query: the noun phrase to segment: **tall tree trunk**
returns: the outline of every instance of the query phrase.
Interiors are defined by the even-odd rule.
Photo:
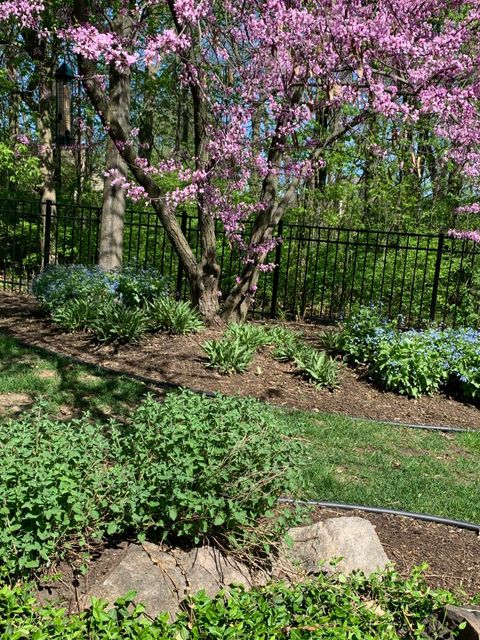
[[[42,179],[41,188],[42,215],[41,219],[42,225],[41,244],[42,268],[45,267],[46,222],[47,208],[45,202],[50,201],[54,204],[50,209],[51,213],[50,230],[50,254],[48,258],[48,263],[53,263],[56,258],[56,249],[54,240],[56,236],[55,230],[56,226],[56,153],[53,142],[52,123],[51,115],[52,93],[52,76],[50,68],[41,66],[38,70],[39,76],[39,96],[37,124],[38,129],[40,170]]]
[[[106,270],[121,268],[123,259],[123,238],[125,215],[126,197],[125,190],[121,184],[114,184],[116,178],[127,179],[128,168],[119,151],[109,136],[107,140],[106,163],[106,172],[114,172],[113,178],[110,174],[105,178],[103,198],[99,254],[98,265]],[[109,108],[108,119],[117,121],[128,135],[130,128],[130,102],[131,90],[130,86],[131,74],[128,66],[119,68],[112,63],[109,72]],[[120,15],[115,25],[115,30],[118,34],[125,35],[128,30],[128,17]]]
[[[204,195],[200,193],[197,200],[197,208],[202,252],[200,261],[197,267],[195,277],[190,279],[190,284],[193,303],[198,307],[207,324],[216,324],[219,319],[219,284],[220,268],[216,256],[216,244],[215,221],[211,213],[206,206]],[[197,84],[191,86],[194,122],[194,134],[196,165],[197,170],[205,172],[208,168],[209,159],[206,147],[205,125],[207,116],[205,102]],[[188,131],[184,123],[184,131]]]

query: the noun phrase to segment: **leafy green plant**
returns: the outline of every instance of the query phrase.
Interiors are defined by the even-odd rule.
[[[396,391],[398,393],[415,397],[436,393],[448,377],[448,370],[444,369],[442,357],[435,344],[429,340],[428,333],[407,332],[403,333],[399,332],[387,339],[380,340],[376,348],[373,360],[370,365],[370,369],[375,378],[387,389]]]
[[[125,266],[119,271],[111,275],[115,284],[115,293],[121,300],[124,305],[132,307],[144,307],[147,303],[151,303],[158,298],[168,296],[169,290],[169,279],[165,277],[162,273],[153,267],[145,268],[140,268],[133,266]]]
[[[175,334],[185,334],[197,332],[203,328],[203,324],[199,313],[186,302],[177,301],[172,298],[166,296],[157,298],[147,307],[148,321],[149,327],[154,330],[163,329]]]
[[[338,362],[326,354],[325,352],[314,349],[305,345],[296,351],[293,357],[293,360],[299,372],[313,382],[319,387],[328,387],[332,389],[338,385],[338,374],[339,366]]]
[[[196,542],[208,535],[225,536],[226,532],[243,535],[246,529],[252,529],[259,520],[270,514],[282,492],[297,492],[299,488],[299,469],[309,461],[305,442],[291,437],[280,428],[277,416],[273,411],[255,400],[224,397],[219,395],[211,399],[186,391],[176,394],[169,394],[162,404],[148,398],[133,415],[132,424],[115,430],[112,454],[130,478],[130,488],[127,487],[128,517],[132,527],[139,532],[153,529],[163,537],[171,535]]]
[[[97,339],[102,342],[134,343],[139,341],[146,331],[148,327],[148,319],[146,313],[141,309],[128,307],[114,300],[107,300],[104,304],[100,306],[91,325]]]
[[[393,335],[394,329],[394,325],[388,322],[383,318],[380,308],[371,305],[358,308],[345,322],[338,337],[337,344],[338,348],[344,355],[348,361],[357,364],[366,364],[371,362],[379,339],[389,335]]]
[[[89,267],[82,265],[51,265],[39,274],[32,283],[32,291],[43,308],[48,311],[53,311],[71,300],[79,300],[100,301],[110,294],[111,283],[107,274],[97,267]]]
[[[301,333],[289,330],[282,327],[276,327],[270,331],[272,339],[272,344],[276,346],[272,354],[274,358],[285,362],[293,360],[296,352],[302,347],[303,343],[301,339],[302,335]]]
[[[248,346],[242,343],[237,339],[224,338],[220,340],[208,340],[203,343],[202,347],[208,358],[208,366],[217,369],[220,373],[228,375],[234,373],[240,373],[246,370],[252,362],[255,352]]]
[[[256,351],[261,348],[273,342],[273,338],[270,332],[265,327],[249,323],[231,323],[228,327],[224,334],[225,338],[238,342],[242,344],[252,351]]]
[[[104,427],[92,424],[88,417],[64,423],[33,414],[20,420],[0,424],[0,449],[3,455],[0,470],[0,577],[24,575],[52,564],[56,559],[83,551],[112,535],[138,535],[141,539],[151,533],[156,538],[181,538],[188,543],[198,543],[202,538],[213,536],[236,544],[257,543],[256,528],[262,520],[262,544],[288,526],[295,514],[290,512],[277,519],[273,513],[278,497],[284,493],[295,494],[302,487],[301,469],[309,461],[306,444],[293,436],[274,411],[256,401],[218,396],[212,399],[184,391],[168,395],[161,404],[149,396],[133,414],[128,424],[111,423]]]
[[[335,353],[339,351],[341,333],[335,329],[331,329],[329,330],[325,330],[320,333],[320,341],[321,345],[326,351]]]
[[[93,301],[83,298],[78,299],[70,299],[62,305],[51,312],[52,321],[69,331],[74,331],[91,327],[95,320],[97,315],[97,304]]]
[[[0,510],[2,525],[0,529],[0,576],[23,574],[49,564],[51,560],[85,544],[88,536],[89,540],[101,538],[111,505],[119,502],[109,470],[102,465],[108,458],[109,443],[104,434],[86,418],[65,423],[51,420],[46,417],[31,416],[19,421],[0,424],[0,448],[2,452],[2,463],[0,467]]]
[[[401,637],[415,640],[440,637],[452,640],[458,634],[445,623],[444,606],[455,602],[453,595],[445,591],[429,589],[417,568],[405,580],[392,568],[368,578],[358,573],[348,576],[320,576],[300,584],[275,583],[247,592],[239,587],[233,587],[211,599],[203,593],[190,597],[186,611],[181,613],[173,624],[168,622],[168,615],[162,614],[153,621],[144,615],[144,606],[134,604],[135,593],[131,592],[116,601],[114,608],[107,611],[105,602],[94,600],[88,610],[68,616],[65,609],[56,609],[53,605],[40,606],[27,586],[5,586],[0,589],[0,639],[34,638],[38,640],[76,640],[82,638],[93,640],[178,640],[187,639],[278,640],[289,637],[293,639],[322,638],[328,640],[396,640]]]

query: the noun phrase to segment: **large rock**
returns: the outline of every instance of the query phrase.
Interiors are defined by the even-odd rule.
[[[464,625],[464,628],[458,631],[458,635],[456,637],[460,640],[480,640],[480,607],[472,605],[460,607],[451,605],[446,606],[446,618],[456,630],[460,624]]]
[[[293,546],[282,545],[278,561],[275,565],[273,574],[278,577],[292,575],[301,578],[307,575],[317,574],[322,571],[331,572],[336,571],[348,574],[355,570],[359,570],[368,575],[385,567],[389,560],[376,533],[374,526],[368,520],[357,517],[338,517],[315,523],[309,526],[293,528],[287,533],[293,541]],[[337,558],[343,558],[336,566],[329,565],[329,561]]]
[[[260,574],[253,574],[246,566],[210,547],[197,548],[187,552],[177,549],[166,550],[149,542],[142,545],[131,545],[122,559],[103,580],[92,588],[89,595],[104,599],[111,604],[119,597],[134,589],[137,593],[135,601],[145,604],[147,614],[153,617],[162,612],[168,612],[172,620],[176,616],[185,597],[203,590],[208,596],[213,597],[223,588],[233,584],[243,585],[247,589],[265,582],[265,577]]]
[[[138,592],[135,601],[145,604],[147,614],[153,617],[162,612],[168,612],[171,619],[175,618],[185,597],[203,591],[212,598],[220,590],[233,584],[242,585],[247,589],[264,584],[270,579],[282,578],[297,580],[324,570],[339,570],[345,573],[358,569],[368,574],[387,565],[388,559],[370,522],[357,517],[342,517],[328,520],[305,527],[290,529],[289,534],[294,542],[293,547],[281,546],[279,557],[274,560],[271,575],[260,572],[252,572],[247,566],[211,547],[196,548],[188,552],[178,549],[169,549],[149,543],[138,545],[131,544],[111,572],[94,586],[87,595],[88,599],[92,596],[106,600],[110,604],[130,590]],[[344,559],[333,569],[328,564],[328,560],[340,557]]]

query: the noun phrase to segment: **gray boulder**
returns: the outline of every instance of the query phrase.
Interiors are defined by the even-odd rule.
[[[292,575],[299,579],[308,575],[314,575],[324,571],[331,573],[335,571],[348,574],[355,570],[359,570],[368,575],[386,566],[389,560],[376,533],[374,526],[368,520],[357,517],[338,517],[315,523],[309,526],[293,528],[287,533],[293,541],[293,546],[282,545],[278,560],[275,564],[273,574],[277,577]],[[328,562],[335,558],[343,558],[340,562],[333,567]]]
[[[134,601],[145,604],[147,615],[154,617],[160,613],[168,612],[172,621],[176,616],[185,597],[203,590],[210,597],[214,597],[220,590],[233,584],[242,585],[247,589],[265,582],[265,577],[260,574],[253,574],[246,566],[210,547],[197,548],[187,552],[177,549],[165,549],[152,543],[145,543],[141,545],[130,545],[122,559],[102,581],[93,586],[88,595],[103,599],[110,604],[130,590],[134,590],[138,593]]]

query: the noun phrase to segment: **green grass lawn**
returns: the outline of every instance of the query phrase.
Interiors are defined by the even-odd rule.
[[[304,497],[328,501],[349,502],[409,510],[480,523],[480,431],[467,434],[441,434],[354,420],[333,415],[278,410],[279,420],[312,442],[310,464],[305,473],[310,488]],[[9,394],[25,394],[34,401],[44,399],[47,412],[68,417],[89,410],[95,419],[103,420],[110,416],[127,415],[147,391],[145,385],[125,377],[101,374],[94,369],[70,364],[65,360],[44,355],[39,351],[23,348],[11,339],[0,336],[0,419],[8,418],[8,407],[2,411],[2,400]]]
[[[73,365],[64,359],[47,356],[40,351],[25,348],[12,339],[0,334],[0,419],[12,414],[9,406],[12,401],[15,405],[15,398],[11,399],[11,394],[22,394],[33,403],[41,399],[47,411],[61,418],[75,416],[89,410],[94,418],[103,419],[112,415],[121,416],[138,403],[147,390],[144,384],[126,377],[100,373],[93,367]]]

